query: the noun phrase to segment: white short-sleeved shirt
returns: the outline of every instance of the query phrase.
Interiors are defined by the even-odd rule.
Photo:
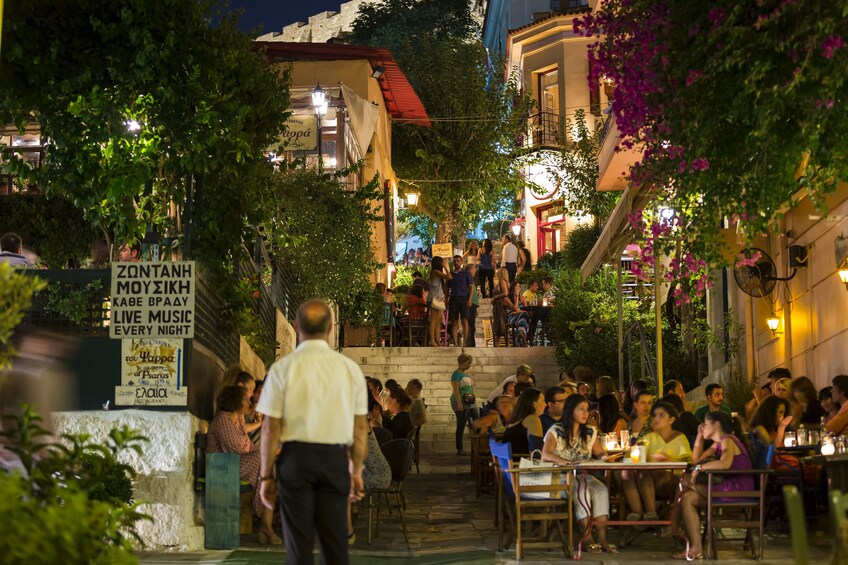
[[[350,359],[332,350],[326,341],[318,339],[301,342],[295,351],[274,363],[268,374],[256,410],[262,414],[282,420],[281,443],[294,441],[319,444],[351,445],[353,441],[354,415],[367,415],[367,385],[360,367]]]

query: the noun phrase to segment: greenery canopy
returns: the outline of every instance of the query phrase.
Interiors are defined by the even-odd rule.
[[[410,80],[431,118],[432,129],[396,122],[393,137],[393,165],[405,189],[420,192],[418,211],[437,223],[437,241],[461,237],[467,227],[497,209],[504,198],[513,198],[525,183],[514,163],[513,149],[519,134],[525,127],[525,117],[531,104],[530,96],[523,93],[518,77],[504,75],[502,63],[489,59],[484,47],[474,35],[475,27],[466,0],[405,0],[401,2],[388,1],[364,6],[353,25],[352,42],[389,48]]]

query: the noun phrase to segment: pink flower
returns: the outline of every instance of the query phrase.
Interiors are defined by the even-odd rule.
[[[842,37],[837,35],[830,35],[822,42],[821,49],[822,58],[823,56],[826,60],[832,58],[837,50],[846,46],[846,44]]]
[[[678,171],[679,173],[683,173],[686,172],[688,165],[686,161],[684,160],[679,164]]]
[[[686,79],[686,86],[690,86],[698,79],[702,76],[701,72],[697,70],[690,70]]]

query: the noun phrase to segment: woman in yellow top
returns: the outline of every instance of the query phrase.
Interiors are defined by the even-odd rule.
[[[621,483],[630,511],[626,520],[640,520],[653,521],[658,519],[656,508],[657,495],[667,498],[673,498],[678,482],[672,470],[641,470],[637,472],[622,472]],[[677,410],[669,403],[657,402],[651,410],[651,421],[652,431],[646,434],[641,440],[644,444],[646,461],[661,462],[692,462],[691,448],[685,435],[673,428],[679,417]]]

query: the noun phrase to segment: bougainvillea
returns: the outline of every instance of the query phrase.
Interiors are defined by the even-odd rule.
[[[640,263],[652,266],[654,256],[662,252],[671,256],[665,278],[685,280],[696,293],[705,289],[707,268],[723,264],[721,228],[733,227],[746,240],[767,232],[794,201],[805,194],[822,207],[824,196],[836,189],[838,182],[848,180],[848,113],[845,106],[848,77],[848,8],[844,1],[820,0],[606,0],[599,10],[575,21],[575,32],[598,39],[589,51],[592,84],[600,80],[617,85],[611,107],[625,146],[641,150],[642,160],[630,169],[630,181],[654,196],[647,210],[630,219],[640,241]],[[673,221],[660,221],[659,209],[673,210]]]

